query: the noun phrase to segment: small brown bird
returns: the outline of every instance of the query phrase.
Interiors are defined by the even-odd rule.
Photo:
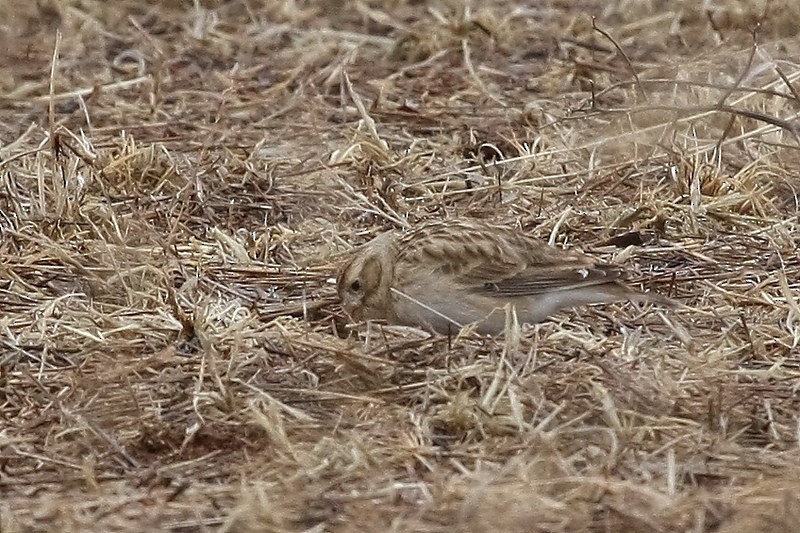
[[[618,266],[599,262],[589,256],[553,247],[511,228],[493,225],[478,219],[427,223],[410,232],[389,231],[377,237],[359,249],[340,271],[337,280],[337,289],[344,310],[355,320],[384,320],[391,323],[421,327],[442,333],[456,332],[465,325],[475,323],[477,333],[495,335],[505,330],[507,304],[513,305],[520,323],[538,323],[559,309],[588,304],[628,300],[657,303],[672,306],[675,302],[657,294],[639,292],[622,284],[623,272]]]

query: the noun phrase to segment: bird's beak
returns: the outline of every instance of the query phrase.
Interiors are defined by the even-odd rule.
[[[341,307],[347,317],[351,323],[356,322],[360,322],[362,314],[357,304],[354,302],[341,301]]]

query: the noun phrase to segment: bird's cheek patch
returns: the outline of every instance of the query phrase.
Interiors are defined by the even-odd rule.
[[[380,262],[374,258],[370,258],[364,262],[362,270],[362,282],[365,292],[372,290],[378,287],[380,283],[382,274],[382,268]]]

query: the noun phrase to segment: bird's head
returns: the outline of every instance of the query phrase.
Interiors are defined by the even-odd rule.
[[[390,294],[394,269],[393,263],[396,252],[393,235],[389,234],[384,234],[371,241],[361,248],[341,269],[337,278],[337,290],[343,310],[355,320],[388,318],[387,314],[390,309]]]

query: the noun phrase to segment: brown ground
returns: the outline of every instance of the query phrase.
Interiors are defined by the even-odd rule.
[[[798,252],[800,5],[793,0],[736,1],[620,0],[477,2],[391,0],[362,2],[269,0],[200,1],[0,0],[0,531],[274,531],[743,532],[800,530],[800,259]],[[470,336],[450,340],[411,331],[348,326],[334,299],[330,279],[344,253],[385,229],[456,215],[488,218],[631,267],[633,283],[674,297],[691,307],[675,311],[624,304],[569,310],[507,342]]]

